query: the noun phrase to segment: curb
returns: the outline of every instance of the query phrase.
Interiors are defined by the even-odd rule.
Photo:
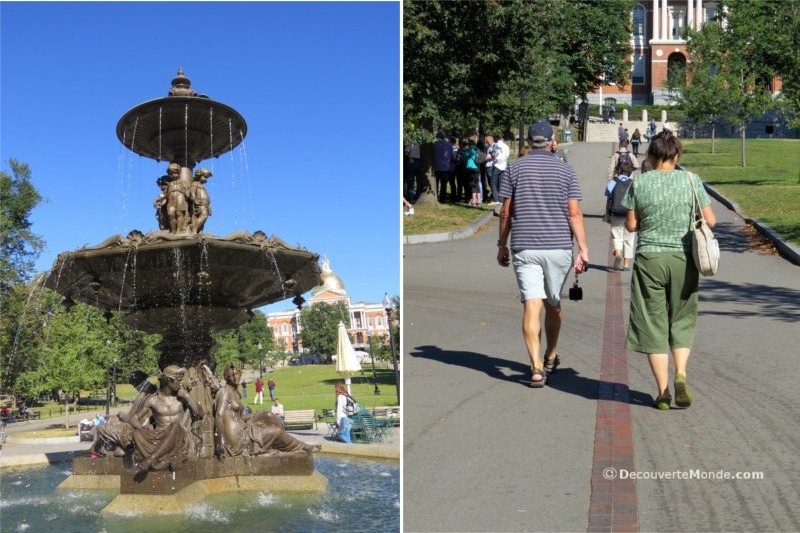
[[[477,221],[464,228],[448,232],[436,233],[417,235],[403,235],[403,244],[419,244],[440,242],[467,238],[473,236],[478,229],[488,223],[497,211],[497,207],[483,214]]]
[[[75,435],[76,436],[58,437],[25,438],[20,438],[7,435],[6,442],[10,444],[29,445],[42,444],[46,445],[53,444],[76,443],[80,442],[79,436]]]
[[[708,184],[704,182],[704,186],[707,192],[718,201],[734,212],[746,222],[754,225],[760,232],[771,240],[781,256],[796,265],[800,266],[800,249],[792,245],[773,229],[759,220],[751,218],[744,214],[738,204],[727,198],[721,193]]]

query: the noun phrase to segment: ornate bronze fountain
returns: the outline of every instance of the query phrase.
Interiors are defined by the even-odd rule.
[[[94,457],[75,458],[69,486],[78,486],[90,476],[118,476],[121,494],[174,494],[201,480],[235,478],[234,485],[242,488],[241,476],[313,475],[313,449],[286,435],[279,423],[268,416],[243,417],[236,389],[215,379],[212,333],[240,326],[248,320],[254,308],[301,295],[321,283],[318,255],[261,232],[240,231],[221,238],[202,231],[211,211],[211,199],[203,184],[212,176],[208,168],[195,168],[199,162],[231,151],[244,140],[248,128],[242,116],[232,108],[195,92],[180,69],[167,96],[143,103],[124,114],[117,126],[117,135],[123,145],[143,157],[168,162],[165,174],[156,180],[160,192],[154,202],[159,229],[144,233],[134,229],[127,236],[115,235],[97,245],[58,255],[46,286],[64,295],[66,304],[77,301],[124,314],[123,321],[133,328],[161,335],[159,365],[162,370],[158,388],[143,386],[130,411],[118,417],[93,447]]]

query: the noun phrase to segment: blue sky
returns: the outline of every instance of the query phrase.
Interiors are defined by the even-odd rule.
[[[264,231],[328,257],[354,301],[380,301],[384,293],[400,294],[400,3],[124,2],[54,3],[3,2],[0,6],[0,159],[6,172],[9,157],[30,164],[34,183],[46,200],[32,213],[33,230],[44,237],[48,245],[37,264],[37,270],[49,270],[57,254],[137,229],[146,232],[157,228],[152,203],[159,191],[155,183],[167,165],[143,158],[123,147],[114,131],[124,112],[145,101],[165,96],[179,67],[192,82],[192,88],[239,111],[249,128],[243,146],[219,158],[199,163],[215,171],[207,185],[214,210],[204,230],[219,236],[241,229]],[[267,307],[266,311],[291,308],[289,301]]]

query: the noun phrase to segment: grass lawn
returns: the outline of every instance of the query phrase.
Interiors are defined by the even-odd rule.
[[[788,239],[796,246],[800,246],[800,184],[798,180],[800,173],[800,140],[776,139],[748,139],[746,143],[747,168],[741,168],[741,143],[739,139],[717,139],[716,144],[716,154],[710,154],[710,139],[697,140],[683,140],[684,150],[681,162],[688,169],[696,173],[706,182],[738,204],[748,217],[760,220]]]
[[[54,424],[54,427],[14,434],[15,438],[31,439],[36,438],[46,438],[67,437],[76,436],[76,429],[74,426],[66,430],[62,425]]]
[[[405,235],[415,235],[453,231],[464,228],[480,218],[485,212],[493,209],[485,205],[477,207],[470,207],[464,204],[442,204],[434,203],[427,205],[418,202],[414,207],[415,211],[414,215],[404,217],[403,231]]]
[[[287,410],[315,409],[319,415],[323,410],[335,409],[335,382],[345,379],[336,372],[334,365],[304,365],[281,368],[264,376],[265,383],[269,375],[276,383],[275,395]],[[372,377],[371,365],[364,365],[363,377],[360,373],[352,377],[351,391],[354,398],[366,407],[398,405],[393,367],[376,366],[376,376],[381,395],[375,395]],[[256,411],[269,408],[269,394],[265,385],[264,405],[253,406],[254,386],[248,383],[248,399],[244,402]]]
[[[255,411],[260,411],[271,407],[266,381],[269,375],[276,383],[276,395],[287,410],[315,409],[318,413],[335,407],[334,384],[344,378],[337,373],[334,365],[304,365],[278,369],[265,376],[264,405],[251,405],[255,392],[253,383],[248,383],[248,397],[244,402]],[[398,405],[396,388],[393,368],[379,363],[376,367],[376,376],[380,395],[374,395],[371,365],[365,365],[363,375],[359,374],[352,377],[352,395],[366,407]],[[47,402],[32,409],[40,412],[43,419],[56,419],[64,416],[64,405],[56,402]],[[138,394],[130,384],[118,384],[117,391],[119,398],[125,400],[131,400]],[[81,405],[79,412],[88,418],[93,418],[94,414],[99,412],[105,414],[105,405]],[[81,397],[88,397],[91,392],[83,390]],[[105,398],[104,391],[95,391],[101,396]],[[126,404],[119,404],[122,409],[127,409]],[[151,382],[156,383],[155,377],[151,377]],[[75,413],[71,407],[70,413]]]

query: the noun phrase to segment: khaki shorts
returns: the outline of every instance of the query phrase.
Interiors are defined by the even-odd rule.
[[[521,294],[521,302],[532,299],[546,299],[551,306],[559,306],[561,298],[561,293],[573,264],[572,257],[572,250],[520,250],[513,252],[512,262]]]
[[[630,303],[630,317],[626,343],[626,347],[635,351],[645,353],[669,353],[672,349],[692,347],[695,335],[698,307],[698,288],[699,276],[693,261],[682,253],[640,253],[636,255],[632,276]]]

